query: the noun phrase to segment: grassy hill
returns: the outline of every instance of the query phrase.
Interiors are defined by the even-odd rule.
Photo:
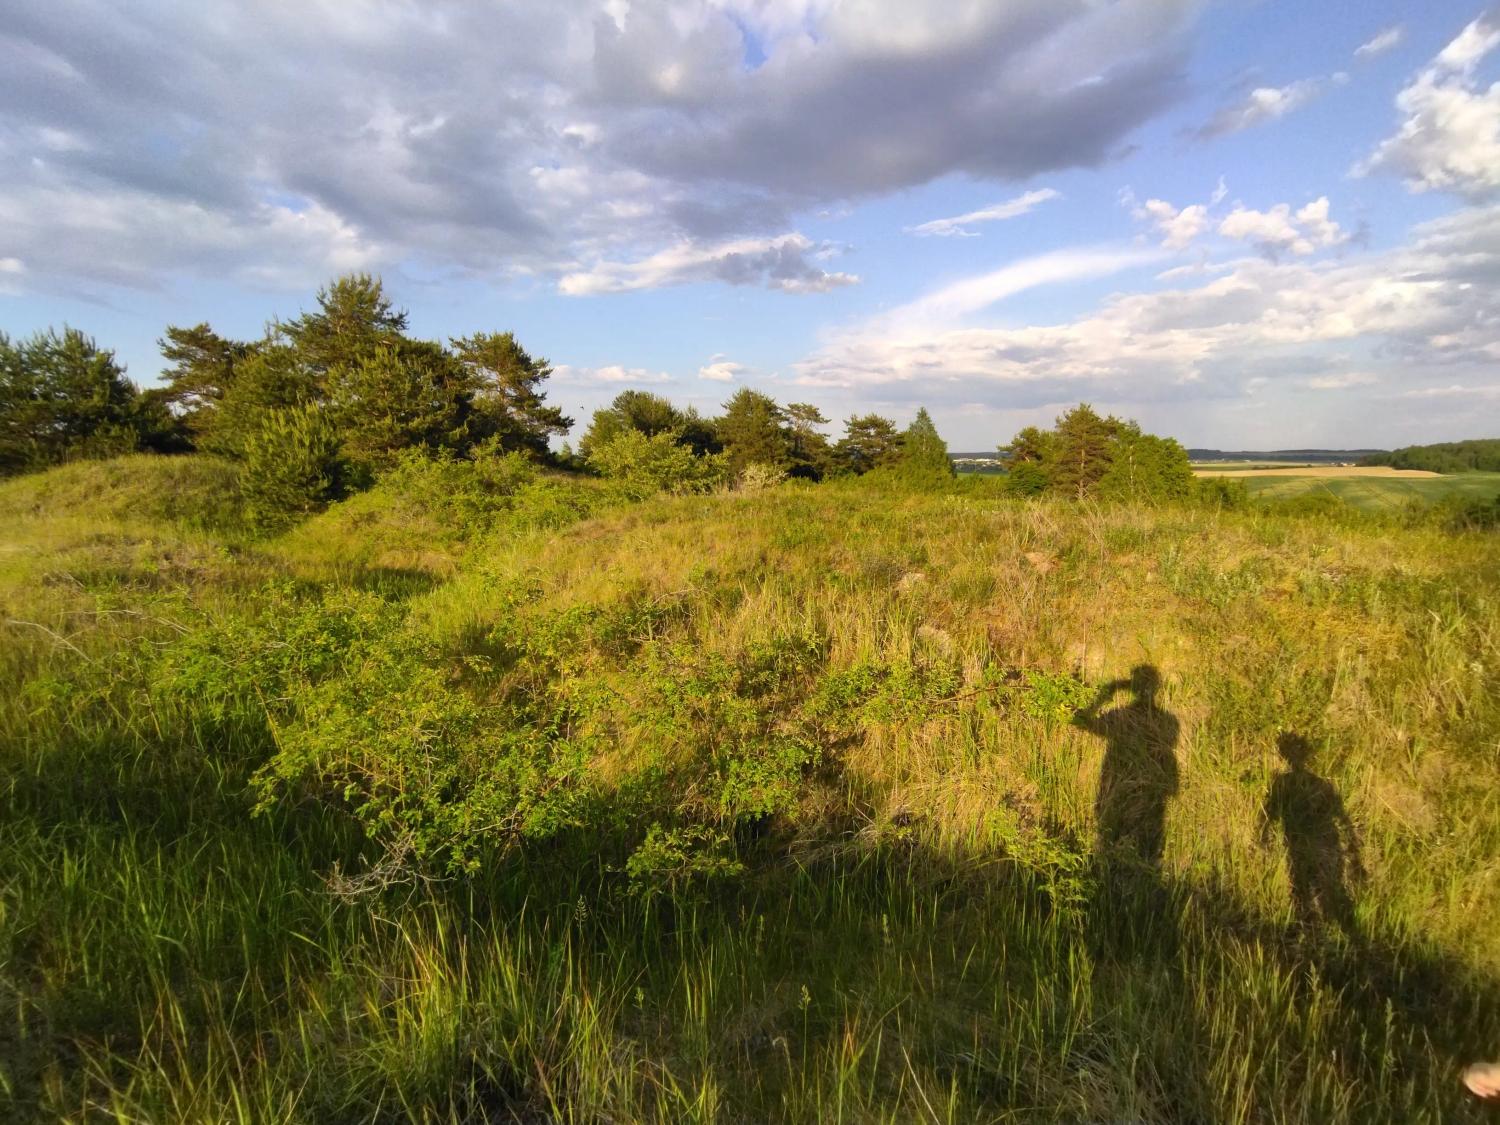
[[[1500,1046],[1500,613],[1500,538],[1347,519],[1012,501],[981,479],[926,493],[856,482],[621,503],[593,483],[545,476],[508,489],[490,508],[459,508],[440,476],[384,485],[269,541],[236,531],[221,468],[208,460],[134,458],[0,483],[0,1116],[10,1120],[1483,1121],[1454,1075]]]

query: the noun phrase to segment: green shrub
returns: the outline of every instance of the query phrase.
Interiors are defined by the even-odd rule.
[[[1007,488],[1015,494],[1023,496],[1037,496],[1046,491],[1049,485],[1049,478],[1045,467],[1038,462],[1028,461],[1013,464],[1006,475]]]
[[[238,480],[250,523],[263,530],[275,530],[321,509],[331,499],[336,498],[341,489],[341,468],[338,439],[331,418],[318,406],[298,406],[266,411],[258,427],[247,436],[243,447],[244,459]]]
[[[1249,489],[1241,479],[1219,476],[1198,477],[1194,483],[1192,491],[1193,498],[1203,507],[1224,510],[1240,510],[1248,507],[1250,500]]]
[[[643,498],[656,492],[703,492],[722,485],[728,480],[728,462],[723,454],[696,455],[689,447],[679,444],[674,433],[664,432],[648,436],[636,430],[624,430],[595,445],[589,453],[588,462],[593,469],[617,485],[620,491],[631,498]]]

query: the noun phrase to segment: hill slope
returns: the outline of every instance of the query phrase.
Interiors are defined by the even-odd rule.
[[[1303,519],[1012,502],[971,491],[890,494],[856,483],[610,505],[596,497],[544,522],[504,513],[459,548],[403,555],[399,582],[379,554],[329,550],[329,543],[410,518],[376,495],[264,544],[233,544],[106,505],[44,477],[2,484],[5,703],[0,705],[0,989],[0,1102],[14,1118],[51,1119],[105,1104],[147,1120],[196,1120],[239,1104],[248,1119],[977,1120],[1465,1120],[1454,1067],[1500,1042],[1496,787],[1500,780],[1500,540]],[[437,838],[471,846],[464,872],[411,856]]]

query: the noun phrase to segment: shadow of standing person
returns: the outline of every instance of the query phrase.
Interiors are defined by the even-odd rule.
[[[1106,741],[1095,797],[1096,839],[1093,858],[1093,885],[1085,923],[1090,960],[1090,1018],[1082,1056],[1122,1039],[1142,1045],[1138,1071],[1120,1109],[1120,1120],[1155,1119],[1164,1107],[1172,1107],[1179,1120],[1204,1120],[1212,1099],[1207,1080],[1180,1046],[1197,1040],[1201,1014],[1184,959],[1183,913],[1188,899],[1163,870],[1168,807],[1179,791],[1178,745],[1182,724],[1159,700],[1163,679],[1155,666],[1144,664],[1133,668],[1128,678],[1103,684],[1091,703],[1073,714],[1074,725]],[[1123,691],[1130,698],[1111,706]]]
[[[1106,855],[1127,847],[1150,868],[1160,866],[1165,844],[1165,822],[1168,803],[1178,793],[1179,779],[1175,750],[1181,728],[1177,718],[1157,703],[1161,675],[1153,665],[1134,667],[1128,680],[1116,680],[1104,685],[1093,703],[1074,714],[1074,724],[1107,740],[1095,802],[1099,850]],[[1121,690],[1131,690],[1133,699],[1100,715],[1099,710]]]
[[[1333,783],[1308,769],[1314,752],[1308,741],[1296,733],[1284,733],[1278,737],[1278,750],[1289,768],[1272,779],[1263,808],[1261,843],[1266,845],[1275,826],[1280,825],[1287,850],[1293,909],[1303,926],[1333,923],[1351,938],[1359,938],[1348,881],[1364,878],[1356,833],[1339,794]]]

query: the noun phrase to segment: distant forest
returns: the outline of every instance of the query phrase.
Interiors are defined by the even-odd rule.
[[[1404,447],[1390,452],[1373,454],[1362,459],[1361,465],[1385,465],[1400,469],[1415,469],[1447,474],[1475,471],[1500,471],[1500,438],[1494,438]]]

